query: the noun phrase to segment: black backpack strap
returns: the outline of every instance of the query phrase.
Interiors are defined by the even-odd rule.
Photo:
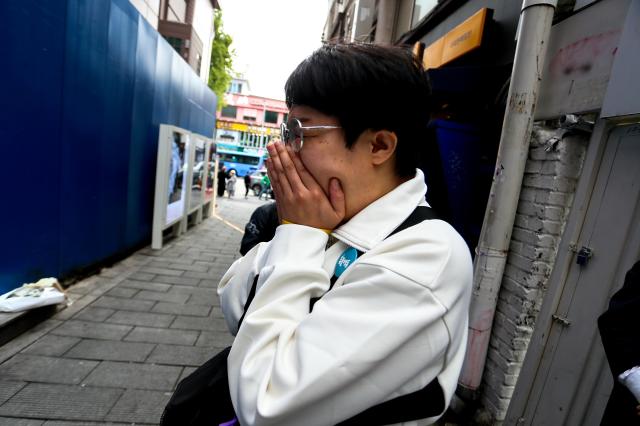
[[[418,224],[426,220],[438,219],[438,217],[434,211],[434,210],[427,206],[418,206],[399,226],[386,237],[387,238],[410,227]]]
[[[259,274],[254,277],[254,279],[252,285],[246,301],[244,307],[243,313],[238,323],[238,329],[239,329],[243,321],[247,311],[252,301],[255,296],[258,278],[259,278]]]
[[[427,418],[439,415],[445,410],[445,402],[443,390],[436,376],[429,384],[423,388],[415,392],[397,397],[374,406],[338,424],[337,426],[356,426],[363,425],[372,426],[392,424]]]

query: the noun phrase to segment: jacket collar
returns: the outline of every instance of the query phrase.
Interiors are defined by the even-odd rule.
[[[407,218],[418,205],[428,205],[425,200],[427,187],[424,181],[424,176],[421,170],[417,169],[415,177],[400,185],[390,192],[381,197],[366,207],[347,222],[334,230],[333,235],[339,240],[359,250],[366,252],[383,240]]]

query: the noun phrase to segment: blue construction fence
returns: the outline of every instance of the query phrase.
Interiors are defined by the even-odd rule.
[[[0,27],[0,79],[3,89],[0,95],[0,142],[3,154],[0,230],[0,294],[28,282],[50,276],[63,278],[117,257],[150,242],[152,224],[157,146],[160,123],[172,124],[211,138],[215,124],[216,97],[188,65],[127,0],[1,0],[0,8],[3,23]]]

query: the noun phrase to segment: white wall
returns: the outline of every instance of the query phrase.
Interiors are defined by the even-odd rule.
[[[193,21],[193,26],[198,36],[203,43],[203,47],[201,67],[199,74],[204,82],[208,84],[210,62],[212,41],[214,34],[213,17],[214,19],[214,11],[210,0],[196,0]]]
[[[136,8],[139,12],[151,25],[151,26],[157,30],[159,17],[160,0],[129,0]]]

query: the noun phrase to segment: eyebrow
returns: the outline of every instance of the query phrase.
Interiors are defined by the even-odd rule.
[[[310,121],[312,120],[308,117],[304,116],[289,116],[288,119],[296,119],[300,121],[303,124]]]

